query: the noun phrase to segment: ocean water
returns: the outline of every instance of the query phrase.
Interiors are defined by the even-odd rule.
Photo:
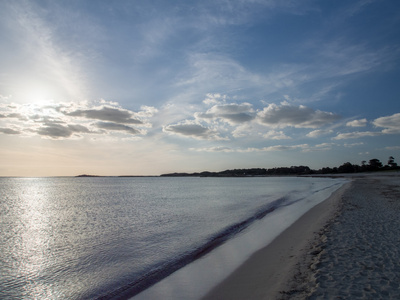
[[[223,258],[237,263],[275,236],[313,206],[325,199],[345,182],[340,179],[284,177],[224,178],[191,178],[144,177],[126,178],[105,177],[93,178],[0,178],[0,299],[127,299],[131,297],[145,299],[160,298],[167,285],[171,291],[171,285],[178,284],[179,295],[169,291],[169,298],[189,297],[196,299],[231,270],[220,266],[216,279],[208,278],[211,283],[201,286],[194,275],[192,284],[188,278],[199,269],[207,268],[207,259],[213,259],[212,266],[218,260],[218,251],[237,240],[236,250],[246,244],[232,260],[224,254]],[[184,287],[173,279],[183,274],[185,278]],[[245,237],[255,242],[239,242]],[[191,285],[195,285],[201,290],[191,290]],[[257,230],[266,236],[255,234]]]

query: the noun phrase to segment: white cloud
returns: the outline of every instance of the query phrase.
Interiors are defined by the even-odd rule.
[[[346,123],[346,126],[353,127],[365,127],[367,124],[367,119],[363,118],[365,119],[355,120],[351,121]]]
[[[263,138],[271,140],[280,140],[291,139],[291,137],[287,136],[283,131],[279,131],[271,130],[266,133],[262,135]]]
[[[141,105],[141,111],[137,112],[136,115],[140,117],[147,118],[154,116],[157,112],[158,114],[158,109],[152,106]]]
[[[120,131],[127,132],[127,133],[135,135],[139,134],[143,134],[146,132],[140,131],[138,130],[129,126],[122,124],[115,123],[111,122],[98,122],[94,124],[97,128],[102,129],[109,131]]]
[[[71,137],[74,133],[90,133],[89,129],[81,125],[63,125],[59,123],[53,122],[46,122],[44,125],[39,128],[36,132],[40,135],[46,138],[51,138],[55,139],[62,138],[67,138]]]
[[[308,147],[303,149],[303,152],[307,152],[324,151],[328,151],[332,149],[332,147],[336,145],[337,144],[331,143],[321,143],[323,144],[318,144],[314,146],[310,146]]]
[[[367,151],[368,152],[360,152],[357,154],[362,155],[367,155],[371,154]]]
[[[359,131],[347,133],[342,133],[333,138],[334,140],[349,139],[366,137],[371,136],[378,136],[386,134],[400,134],[400,113],[397,113],[390,116],[382,117],[375,119],[372,123],[377,127],[381,127],[385,129],[375,132],[369,131],[359,132]],[[365,119],[361,120],[357,120],[352,122],[349,122],[345,125],[347,125],[350,123],[354,126],[354,124],[363,124]]]
[[[195,116],[197,118],[206,120],[214,120],[218,119],[224,122],[226,122],[232,125],[237,124],[248,122],[254,119],[255,117],[253,112],[252,105],[248,103],[242,103],[240,104],[231,104],[215,105],[208,110],[204,113],[196,113]]]
[[[198,152],[234,152],[234,150],[233,149],[229,147],[225,147],[217,146],[218,147],[201,148],[190,148],[189,150],[195,151]]]
[[[170,134],[175,134],[183,136],[197,139],[216,140],[222,140],[222,139],[217,132],[192,121],[186,121],[176,124],[168,125],[163,127],[163,131]]]
[[[237,103],[225,103],[226,97],[219,94],[208,94],[206,99],[214,99],[206,102],[213,105],[204,112],[199,111],[192,114],[193,119],[188,119],[175,123],[180,125],[174,129],[171,127],[165,127],[165,131],[173,132],[177,130],[182,130],[190,125],[191,127],[195,123],[197,129],[212,126],[214,133],[222,134],[227,137],[241,138],[248,137],[262,138],[272,140],[277,140],[292,139],[282,130],[273,130],[265,131],[265,126],[276,128],[294,127],[297,128],[314,128],[332,123],[340,118],[337,114],[312,109],[302,105],[296,106],[284,102],[279,105],[273,104],[269,104],[261,110],[255,110],[252,104],[247,102]],[[332,130],[326,130],[318,129],[308,134],[309,137],[315,137],[332,133]],[[188,136],[192,136],[191,132],[184,132],[179,133]],[[209,124],[204,127],[204,123]]]
[[[6,134],[17,135],[21,133],[20,131],[12,129],[13,128],[0,128],[0,133]]]
[[[366,137],[369,137],[382,135],[382,133],[380,132],[374,132],[368,131],[364,132],[360,132],[356,131],[358,132],[345,133],[341,133],[337,135],[337,136],[333,138],[334,140],[351,139]]]
[[[362,142],[359,143],[355,143],[349,144],[345,143],[343,146],[347,148],[348,148],[364,145],[364,143]]]
[[[10,101],[11,99],[11,95],[5,96],[4,96],[0,94],[0,100],[1,102]]]
[[[395,134],[400,133],[400,113],[397,113],[390,116],[382,117],[378,118],[373,121],[373,124],[378,127],[382,127],[386,129],[382,130],[382,132],[386,134]]]
[[[236,148],[236,149],[229,147],[220,147],[198,148],[190,148],[190,150],[200,152],[233,152],[242,153],[263,152],[285,151],[299,150],[297,149],[299,149],[305,152],[311,147],[307,144],[303,144],[299,145],[277,145],[259,148],[254,147],[244,148]]]
[[[277,127],[282,128],[292,126],[290,127],[303,128],[316,128],[333,122],[339,119],[339,116],[329,112],[325,112],[309,108],[302,105],[298,106],[293,106],[286,102],[280,103],[282,105],[270,104],[260,112],[258,112],[257,116],[257,120],[262,124],[273,127]]]
[[[333,149],[331,148],[337,144],[334,143],[324,143],[311,146],[307,144],[291,145],[277,145],[259,148],[254,147],[244,148],[238,148],[236,149],[228,147],[220,147],[198,148],[191,148],[190,150],[201,152],[234,152],[241,153],[264,152],[290,151],[299,150],[303,152],[326,151]]]
[[[74,102],[57,104],[50,102],[39,104],[34,103],[24,104],[16,104],[0,103],[0,125],[7,125],[8,130],[0,130],[4,134],[18,134],[29,136],[36,134],[44,138],[59,139],[71,139],[80,138],[84,135],[93,134],[106,134],[111,135],[115,133],[129,135],[144,135],[148,132],[140,128],[152,126],[148,123],[148,118],[152,116],[156,109],[151,107],[142,107],[143,111],[135,112],[119,107],[118,103],[107,102],[103,100],[100,106],[96,106],[96,103],[91,104],[88,102],[76,103]]]
[[[309,137],[314,138],[322,136],[331,134],[332,132],[333,134],[333,130],[315,130],[310,132],[305,136]]]
[[[301,149],[302,150],[310,148],[308,144],[302,144],[300,145],[277,145],[260,148],[250,148],[237,150],[237,152],[262,152],[281,151],[285,151],[296,150]]]
[[[77,110],[69,112],[66,112],[66,115],[76,117],[81,117],[91,119],[107,121],[118,123],[129,124],[134,124],[139,125],[144,123],[137,118],[133,117],[134,113],[129,111],[125,109],[115,108],[114,107],[102,106],[101,108],[97,109]]]
[[[257,133],[257,130],[254,128],[253,123],[243,123],[235,128],[232,132],[232,136],[236,138],[240,138],[245,137],[251,135],[255,132]]]
[[[209,93],[206,95],[206,99],[203,100],[203,103],[207,105],[213,105],[218,104],[225,103],[227,96],[226,95],[222,95],[218,93],[212,94],[213,93]]]

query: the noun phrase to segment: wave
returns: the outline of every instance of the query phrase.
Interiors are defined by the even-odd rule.
[[[140,293],[190,263],[204,256],[227,241],[240,233],[256,221],[262,219],[269,214],[282,207],[286,207],[303,200],[322,191],[328,190],[337,185],[343,184],[339,182],[314,190],[309,194],[302,196],[294,191],[287,195],[279,198],[261,207],[251,216],[237,223],[232,224],[218,232],[210,236],[206,242],[199,246],[191,249],[165,262],[153,266],[143,275],[139,278],[96,299],[129,299]]]
[[[231,225],[212,235],[206,242],[199,246],[175,257],[166,262],[151,267],[149,271],[136,280],[129,283],[96,299],[102,300],[111,299],[128,299],[136,295],[190,263],[202,257],[238,234],[248,227],[254,222],[263,218],[280,207],[287,206],[302,200],[304,198],[292,200],[288,197],[281,197],[269,203],[258,210],[251,216],[246,219]]]

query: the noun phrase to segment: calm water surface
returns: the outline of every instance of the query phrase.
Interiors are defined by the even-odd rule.
[[[319,192],[341,183],[335,180],[312,178],[115,178],[0,178],[0,251],[0,299],[87,299],[129,297],[153,284],[177,269],[197,259],[240,232],[275,209],[284,209]]]

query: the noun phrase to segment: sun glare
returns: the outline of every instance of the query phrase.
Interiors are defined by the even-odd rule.
[[[54,100],[57,96],[57,92],[54,87],[51,86],[42,82],[32,82],[23,85],[19,92],[16,96],[17,100],[27,103],[31,103],[40,106],[46,105],[49,101]]]
[[[49,93],[46,89],[42,88],[36,88],[28,91],[27,90],[26,96],[26,100],[31,103],[34,103],[41,106],[46,104],[50,99],[50,97]]]

